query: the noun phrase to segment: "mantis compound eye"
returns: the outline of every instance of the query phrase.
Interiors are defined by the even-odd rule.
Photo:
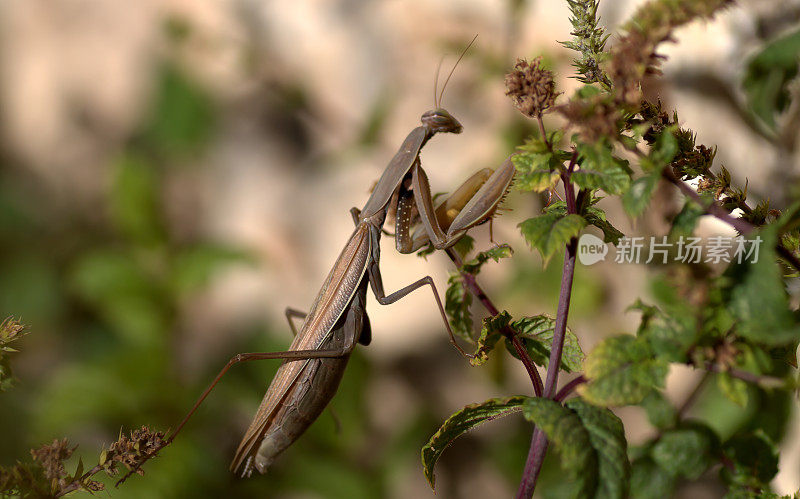
[[[463,127],[450,113],[440,107],[439,109],[428,111],[423,114],[421,118],[423,125],[436,132],[457,133],[461,133]]]

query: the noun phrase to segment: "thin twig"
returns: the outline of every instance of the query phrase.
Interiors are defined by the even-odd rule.
[[[705,370],[716,373],[726,373],[730,376],[744,381],[750,383],[758,385],[765,388],[775,388],[783,386],[786,384],[785,380],[772,376],[758,375],[750,372],[735,368],[724,367],[714,363],[710,362],[705,364]]]
[[[681,405],[677,412],[677,416],[679,420],[682,419],[688,410],[694,403],[697,399],[705,385],[710,378],[712,372],[706,371],[700,380],[692,391],[687,397]]]
[[[517,336],[517,333],[509,326],[505,326],[500,331],[512,344],[514,348],[525,367],[528,374],[531,379],[536,396],[542,396],[543,390],[543,385],[542,380],[535,365]],[[448,248],[446,252],[459,271],[467,288],[484,306],[491,316],[499,315],[499,311],[492,301],[481,288],[473,274],[461,271],[462,261],[460,257],[452,248]]]
[[[80,489],[83,485],[84,481],[104,469],[102,465],[96,465],[88,471],[76,479],[71,483],[59,491],[54,497],[61,497],[72,492]]]
[[[754,231],[757,227],[742,218],[732,216],[730,212],[716,202],[712,200],[710,204],[700,196],[700,194],[684,182],[677,178],[668,166],[662,172],[662,177],[677,187],[685,194],[705,209],[705,213],[713,216],[725,222],[731,226],[741,234],[746,235]],[[800,272],[800,260],[788,249],[779,242],[777,245],[777,251],[781,258],[787,261],[791,266]],[[746,203],[742,202],[737,206],[746,213],[753,211]],[[630,150],[640,157],[646,157],[646,154],[637,148]]]
[[[578,386],[587,382],[587,380],[584,375],[580,375],[569,382],[560,389],[556,394],[553,399],[558,402],[561,402],[567,398]]]
[[[541,114],[537,116],[537,120],[541,136],[543,141],[547,147],[548,149],[552,151],[552,144],[549,143],[543,121],[542,115]]]

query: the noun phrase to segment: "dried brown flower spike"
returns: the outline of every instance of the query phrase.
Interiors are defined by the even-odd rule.
[[[529,62],[518,58],[513,70],[505,76],[506,94],[511,97],[516,107],[525,115],[532,118],[537,118],[548,112],[553,106],[558,94],[555,90],[555,85],[552,72],[541,67],[541,57],[538,57]]]

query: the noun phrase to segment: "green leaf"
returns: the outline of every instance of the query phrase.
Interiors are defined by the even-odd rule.
[[[670,238],[675,239],[682,237],[688,237],[692,235],[699,220],[706,212],[703,208],[691,199],[687,199],[681,211],[673,219],[669,234]]]
[[[464,259],[471,252],[474,246],[474,239],[468,235],[464,235],[451,247]],[[431,248],[433,248],[431,243]]]
[[[620,194],[626,191],[630,184],[630,177],[631,171],[627,161],[614,157],[611,150],[611,146],[604,142],[596,142],[588,144],[582,143],[577,146],[580,167],[572,173],[571,179],[575,184],[584,189],[601,189],[610,194]]]
[[[517,170],[515,184],[518,190],[540,192],[555,187],[560,178],[560,172],[563,167],[563,162],[572,156],[569,152],[558,150],[551,150],[540,137],[532,137],[524,144],[518,148],[519,152],[511,158]],[[551,144],[557,144],[561,139],[560,131],[558,134],[551,134],[549,138]]]
[[[222,267],[229,264],[252,261],[250,257],[243,252],[222,246],[206,244],[199,244],[181,251],[175,256],[172,279],[173,284],[179,294],[189,293],[197,290],[206,285],[211,277]]]
[[[645,161],[642,162],[642,167],[645,172],[650,173],[656,173],[660,174],[663,170],[673,159],[678,151],[678,141],[672,133],[678,129],[674,125],[662,131],[657,138],[650,150]]]
[[[585,219],[579,215],[571,214],[563,216],[556,213],[547,213],[538,217],[531,218],[519,224],[522,234],[530,245],[541,253],[546,264],[554,253],[564,247],[573,237],[577,237],[586,223]]]
[[[453,272],[449,277],[447,290],[445,294],[445,310],[449,318],[452,329],[455,334],[469,341],[473,341],[473,330],[474,324],[470,308],[472,301],[472,295],[466,288],[464,284],[463,278],[459,272]]]
[[[572,399],[563,406],[552,400],[540,398],[533,398],[525,401],[523,412],[526,418],[535,423],[548,437],[559,453],[562,468],[570,474],[571,480],[575,482],[578,489],[576,497],[621,498],[627,495],[630,476],[630,466],[627,456],[627,444],[622,423],[610,410],[593,406],[579,399]]]
[[[753,489],[768,489],[768,485],[778,472],[779,456],[776,448],[763,432],[758,431],[754,433],[737,435],[728,440],[723,447],[724,456],[734,465],[732,470],[724,466],[721,473],[724,480],[730,484]]]
[[[511,323],[511,327],[516,333],[531,359],[536,364],[546,368],[548,363],[554,335],[555,319],[544,315],[529,317],[524,317]],[[578,337],[567,327],[564,340],[560,369],[566,372],[580,372],[585,356],[579,344]],[[514,356],[518,358],[517,352],[507,339],[507,350]]]
[[[742,83],[750,110],[772,130],[776,128],[775,116],[787,108],[791,100],[789,85],[798,73],[798,57],[800,57],[800,30],[795,30],[776,39],[766,44],[763,49],[748,61]]]
[[[463,264],[461,268],[462,271],[475,275],[479,273],[482,266],[490,260],[497,262],[503,258],[510,258],[513,254],[513,249],[507,244],[504,244],[495,246],[488,250],[480,253],[473,259]]]
[[[652,391],[663,387],[668,368],[668,363],[655,357],[649,344],[643,339],[625,335],[605,339],[589,354],[584,364],[584,374],[589,381],[576,389],[587,401],[599,405],[619,405],[638,404]]]
[[[529,397],[519,396],[514,397],[490,399],[482,403],[469,405],[455,413],[446,420],[423,448],[421,453],[424,473],[432,489],[435,489],[434,466],[446,448],[458,437],[485,422],[500,418],[521,410],[522,403]]]
[[[717,383],[721,392],[730,400],[741,407],[746,407],[748,402],[748,387],[747,383],[740,379],[731,377],[727,372],[722,372],[717,377]]]
[[[678,420],[677,410],[670,401],[666,399],[663,393],[659,391],[653,390],[641,401],[641,406],[645,409],[648,419],[653,426],[659,429],[664,429],[674,427]]]
[[[492,351],[502,336],[500,331],[509,324],[511,317],[506,310],[495,316],[485,318],[477,344],[477,348],[475,353],[474,358],[470,359],[470,365],[477,366],[483,364],[488,360],[488,353]]]
[[[132,155],[126,155],[117,161],[114,167],[114,179],[112,188],[109,194],[109,198],[112,220],[117,230],[137,243],[151,245],[165,242],[166,233],[161,215],[162,208],[159,198],[159,179],[155,167],[140,157]]]
[[[659,181],[661,173],[646,175],[635,180],[624,194],[622,198],[623,207],[628,215],[634,218],[638,218],[645,210],[649,204],[653,193]]]
[[[698,478],[703,472],[717,460],[719,443],[716,434],[706,426],[698,424],[688,424],[683,427],[663,433],[660,439],[655,442],[651,450],[651,455],[655,463],[669,474],[686,478],[692,480]]]
[[[560,173],[557,171],[543,170],[537,170],[520,175],[515,181],[515,185],[519,190],[524,191],[543,192],[549,189],[555,188],[560,179]]]
[[[733,283],[728,296],[728,307],[734,318],[738,320],[736,333],[754,342],[774,346],[778,346],[798,341],[800,337],[800,330],[789,307],[789,303],[780,270],[776,262],[775,246],[777,237],[776,233],[780,220],[758,232],[761,240],[757,262],[753,263],[747,260],[732,264],[725,273]]]
[[[631,484],[631,497],[638,499],[665,499],[673,496],[672,492],[676,479],[661,468],[648,457],[644,457],[636,460],[632,463]]]
[[[604,238],[604,242],[616,245],[620,238],[624,237],[623,233],[614,227],[611,223],[607,221],[605,212],[602,210],[594,206],[588,206],[583,214],[583,215],[587,223],[596,227],[603,231]]]
[[[161,70],[158,90],[149,121],[144,132],[144,136],[150,145],[163,154],[172,155],[181,155],[194,153],[210,139],[214,124],[214,111],[210,96],[175,65],[167,64]]]
[[[86,253],[75,262],[70,277],[70,285],[79,298],[96,309],[100,316],[104,318],[113,330],[132,342],[138,343],[162,337],[166,323],[165,310],[162,304],[164,290],[158,281],[141,266],[136,258],[122,251],[102,250]]]

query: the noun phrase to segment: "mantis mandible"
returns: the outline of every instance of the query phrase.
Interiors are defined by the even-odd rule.
[[[423,146],[437,133],[461,133],[462,125],[436,102],[435,109],[424,113],[421,118],[422,125],[412,130],[384,171],[363,208],[350,210],[356,227],[329,273],[308,314],[291,309],[285,311],[295,336],[288,351],[238,354],[228,362],[163,445],[171,443],[223,375],[234,365],[241,362],[266,359],[284,359],[272,381],[251,424],[238,447],[230,469],[241,476],[250,476],[254,469],[263,474],[276,457],[289,446],[316,420],[335,394],[351,353],[357,343],[370,344],[371,329],[366,310],[366,294],[369,286],[379,303],[386,305],[396,302],[422,286],[430,286],[452,344],[464,355],[469,356],[457,343],[449,324],[438,292],[431,277],[426,276],[390,294],[385,293],[379,266],[381,234],[387,213],[396,199],[396,246],[403,253],[412,252],[430,241],[437,249],[447,248],[459,240],[468,229],[491,218],[510,185],[515,170],[509,159],[496,171],[485,169],[472,176],[444,203],[434,210],[427,177],[421,166],[419,155]],[[412,239],[408,234],[414,207],[418,213],[422,228]],[[296,331],[292,317],[305,317],[301,329]]]

